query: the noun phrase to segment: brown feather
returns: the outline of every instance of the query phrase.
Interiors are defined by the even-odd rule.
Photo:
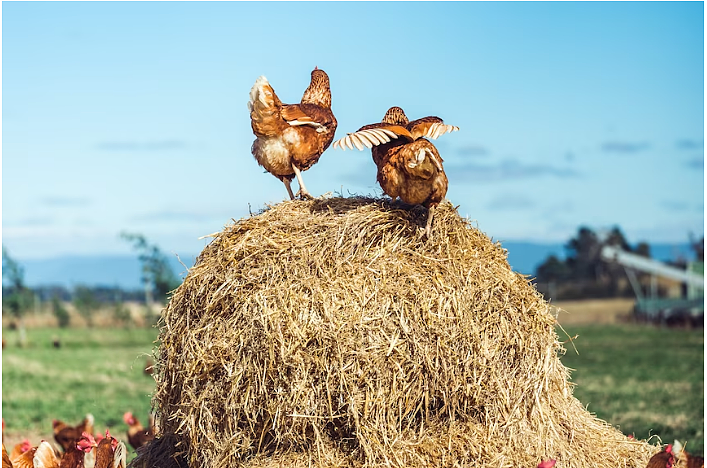
[[[408,123],[407,127],[415,139],[421,138],[425,136],[432,125],[436,123],[443,124],[443,120],[441,118],[434,116],[423,117],[423,118],[412,121]]]
[[[259,78],[251,91],[251,126],[256,137],[251,150],[257,162],[269,172],[284,181],[290,181],[295,175],[293,165],[300,171],[307,170],[317,163],[322,154],[332,143],[337,125],[337,121],[331,110],[331,94],[328,75],[322,70],[316,69],[312,71],[310,85],[305,91],[300,104],[283,104],[276,96],[269,83],[265,86]]]
[[[10,460],[9,456],[3,443],[2,448],[2,468],[13,468],[12,463]]]
[[[94,468],[111,468],[113,463],[114,457],[114,451],[112,445],[113,437],[104,437],[98,444],[96,448],[95,459],[95,463]]]

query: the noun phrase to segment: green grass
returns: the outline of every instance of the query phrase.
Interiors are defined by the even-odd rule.
[[[143,373],[147,353],[151,353],[157,334],[157,329],[31,329],[27,329],[28,347],[17,348],[17,332],[3,329],[3,337],[8,343],[2,354],[2,415],[6,425],[6,437],[32,435],[31,442],[38,443],[33,437],[52,437],[52,418],[60,419],[72,424],[78,423],[87,412],[95,416],[95,429],[102,432],[106,429],[122,440],[126,440],[127,425],[122,421],[122,414],[131,410],[143,424],[147,424],[151,395],[154,390],[154,380]],[[52,346],[53,337],[59,337],[62,346],[58,349]]]
[[[51,419],[56,418],[77,424],[88,411],[95,416],[97,430],[109,429],[124,440],[127,427],[121,419],[124,411],[133,411],[141,421],[146,422],[155,381],[143,374],[145,355],[151,352],[157,333],[155,329],[32,329],[28,330],[29,347],[16,348],[17,331],[3,330],[3,337],[9,342],[2,354],[2,410],[6,425],[6,435],[38,434],[51,436]],[[703,330],[670,330],[636,325],[566,326],[567,333],[580,335],[575,344],[580,354],[576,355],[570,343],[566,344],[567,352],[561,361],[573,370],[572,381],[577,384],[574,395],[598,417],[643,440],[657,434],[665,443],[677,438],[688,443],[687,450],[697,454],[704,453],[704,375]],[[61,339],[62,347],[55,350],[50,342],[55,335]],[[562,340],[565,334],[557,331]]]
[[[667,329],[644,325],[627,325],[570,326],[565,329],[570,336],[580,335],[574,344],[580,354],[576,354],[570,343],[565,344],[567,351],[562,360],[564,365],[575,370],[572,374],[572,380],[576,385],[574,394],[591,412],[620,429],[624,434],[633,434],[639,439],[646,439],[653,435],[659,436],[664,443],[672,443],[675,438],[687,443],[686,449],[693,454],[703,454],[704,448],[704,330]],[[560,329],[557,334],[562,338],[566,335]]]

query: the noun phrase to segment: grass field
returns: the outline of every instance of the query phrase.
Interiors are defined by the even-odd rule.
[[[566,325],[565,329],[569,335],[580,335],[574,343],[579,354],[567,343],[567,353],[562,359],[563,364],[572,369],[572,380],[576,385],[574,394],[591,412],[620,429],[624,434],[633,434],[640,440],[657,434],[666,443],[672,443],[674,439],[680,439],[691,453],[702,454],[704,450],[704,375],[703,330],[662,329],[645,325]],[[565,333],[558,331],[561,341]]]
[[[2,416],[6,423],[5,444],[10,447],[26,436],[35,444],[44,439],[52,440],[52,418],[60,419],[72,424],[78,423],[86,413],[94,414],[96,431],[103,431],[107,428],[121,440],[126,440],[127,427],[121,416],[127,411],[132,411],[139,420],[146,425],[154,383],[153,377],[143,374],[147,354],[151,352],[158,330],[149,328],[131,329],[52,329],[27,329],[29,345],[25,348],[17,348],[17,332],[3,329],[3,337],[8,343],[2,354]],[[51,344],[54,337],[60,338],[61,346],[58,350]]]
[[[599,320],[593,313],[584,314],[579,303],[566,306],[573,320],[559,319],[567,333],[580,336],[574,343],[580,354],[575,353],[571,343],[564,344],[567,350],[561,361],[574,370],[572,380],[576,384],[575,395],[592,413],[641,440],[657,434],[665,443],[677,438],[687,443],[687,450],[700,455],[704,450],[704,373],[703,330],[662,329],[649,326],[620,323],[614,319]],[[3,329],[3,337],[8,343],[2,354],[2,415],[6,423],[5,443],[11,445],[26,437],[36,444],[41,438],[51,439],[51,420],[55,418],[77,423],[88,411],[95,416],[97,430],[111,429],[111,433],[124,440],[127,427],[121,419],[124,411],[133,411],[141,421],[146,422],[154,383],[151,377],[144,375],[145,355],[151,352],[157,333],[155,329],[84,328],[72,329],[39,328],[28,330],[29,348],[17,348],[17,331]],[[54,336],[61,338],[62,346],[57,350],[51,345]],[[602,310],[594,300],[587,310]],[[611,304],[617,310],[623,310],[625,303]],[[561,341],[567,339],[564,331],[557,329]]]

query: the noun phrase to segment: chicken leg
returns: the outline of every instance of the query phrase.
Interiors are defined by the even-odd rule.
[[[428,207],[428,216],[425,229],[425,236],[428,240],[430,237],[431,231],[431,227],[435,208],[434,204]]]
[[[305,199],[312,199],[314,198],[307,190],[305,186],[299,169],[292,163],[292,167],[297,178],[300,187],[296,195]],[[291,189],[290,192],[291,194]]]
[[[293,200],[295,199],[295,196],[292,190],[291,185],[291,181],[289,178],[285,177],[281,177],[281,179],[284,184],[285,185],[289,195],[290,199]]]

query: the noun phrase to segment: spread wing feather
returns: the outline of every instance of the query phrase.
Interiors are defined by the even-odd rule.
[[[408,129],[415,139],[418,139],[424,137],[435,139],[444,134],[459,130],[460,127],[444,124],[443,120],[438,117],[433,116],[429,116],[409,122],[407,126]]]
[[[338,147],[345,150],[347,146],[350,150],[355,146],[361,151],[364,147],[371,148],[378,145],[388,143],[394,139],[402,138],[408,141],[414,141],[412,134],[403,126],[379,123],[365,126],[355,132],[347,134],[348,135],[334,142],[332,146],[334,148]]]

